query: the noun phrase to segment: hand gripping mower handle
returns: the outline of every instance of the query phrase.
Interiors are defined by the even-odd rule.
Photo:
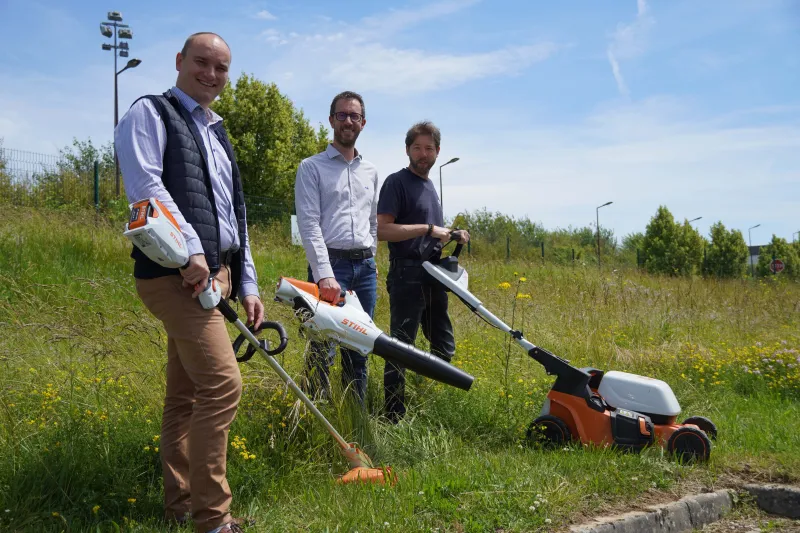
[[[428,261],[435,255],[440,252],[452,241],[458,241],[463,230],[456,228],[449,232],[449,239],[446,243],[436,239],[431,240],[424,250],[421,253],[421,259],[424,261]],[[456,246],[451,255],[458,258],[463,248],[463,243],[457,242]]]

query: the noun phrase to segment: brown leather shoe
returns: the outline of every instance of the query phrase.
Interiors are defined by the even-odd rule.
[[[238,518],[233,518],[232,523],[238,526],[243,529],[249,527],[254,526],[256,522],[255,518],[247,517],[242,517]]]
[[[244,528],[255,525],[255,519],[249,518],[233,518],[231,523],[228,524],[219,531],[219,533],[244,533]]]

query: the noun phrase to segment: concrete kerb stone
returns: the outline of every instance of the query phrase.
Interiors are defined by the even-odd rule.
[[[617,516],[598,519],[591,523],[571,527],[571,533],[637,533],[641,532],[664,533],[676,533],[689,531],[717,521],[733,508],[734,494],[729,490],[721,490],[716,492],[687,496],[676,502],[652,507],[647,511],[636,511]]]
[[[800,488],[783,485],[774,484],[762,485],[749,484],[744,486],[743,489],[752,495],[756,500],[757,505],[766,512],[773,514],[795,519],[800,518]]]

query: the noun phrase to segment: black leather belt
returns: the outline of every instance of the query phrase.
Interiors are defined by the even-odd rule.
[[[363,249],[343,250],[327,248],[329,258],[333,258],[355,260],[360,260],[372,258],[373,254],[371,248]]]
[[[229,266],[232,262],[234,255],[240,250],[237,248],[235,249],[231,249],[225,250],[220,252],[220,265]]]

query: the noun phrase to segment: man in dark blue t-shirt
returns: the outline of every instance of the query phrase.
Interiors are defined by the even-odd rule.
[[[422,266],[424,260],[438,261],[442,248],[435,243],[447,243],[450,239],[451,230],[445,227],[439,197],[428,175],[439,153],[441,135],[439,129],[430,122],[422,122],[413,126],[406,134],[406,150],[410,162],[408,167],[388,176],[380,191],[377,212],[379,240],[389,241],[390,266],[387,278],[387,289],[390,299],[391,336],[413,345],[420,325],[426,338],[431,342],[431,353],[449,362],[455,353],[453,329],[448,313],[448,299],[444,286],[428,276]],[[384,370],[385,412],[388,419],[396,423],[405,415],[405,368],[387,361]],[[463,230],[459,236],[459,242],[466,243],[470,235]]]

